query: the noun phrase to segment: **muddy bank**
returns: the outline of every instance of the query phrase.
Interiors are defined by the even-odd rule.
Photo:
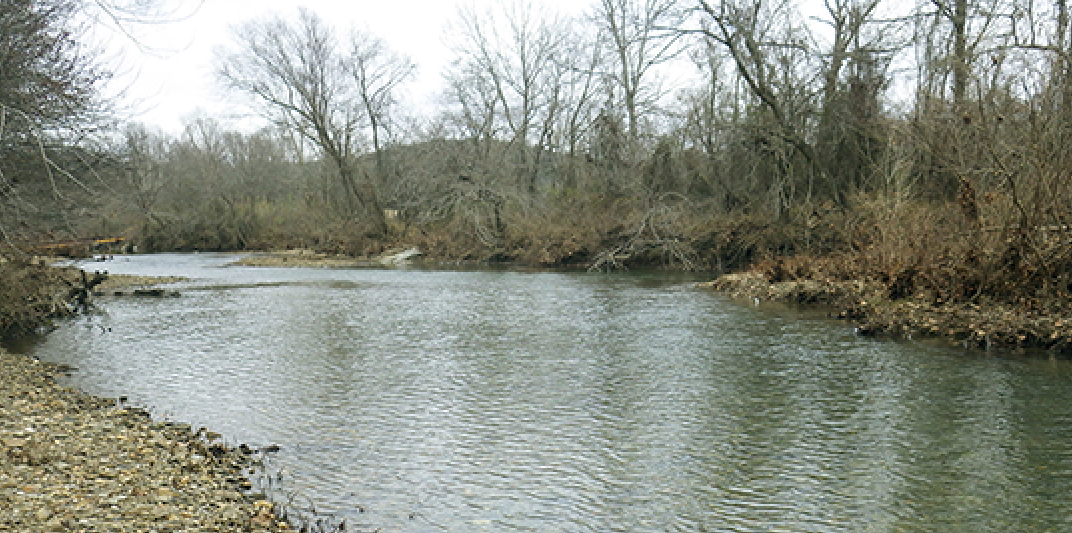
[[[291,527],[276,516],[274,505],[247,491],[252,487],[243,474],[258,456],[227,448],[191,431],[188,425],[154,422],[145,411],[120,406],[113,400],[98,398],[58,385],[54,379],[65,369],[33,359],[0,351],[0,531],[36,532],[69,531],[256,531],[288,531]]]
[[[1038,350],[1053,356],[1072,357],[1072,316],[993,303],[983,305],[972,303],[932,303],[927,298],[889,299],[889,286],[880,282],[851,281],[800,280],[771,282],[763,273],[755,271],[724,275],[700,286],[725,292],[735,299],[774,301],[792,304],[823,306],[832,309],[835,315],[856,325],[860,334],[909,338],[930,337],[944,339],[961,346],[989,349],[1015,350]]]

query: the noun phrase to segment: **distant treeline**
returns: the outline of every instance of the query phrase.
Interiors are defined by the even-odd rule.
[[[310,12],[249,22],[217,64],[220,82],[258,106],[273,124],[251,134],[206,117],[191,119],[182,134],[173,137],[136,124],[70,148],[70,129],[60,136],[44,128],[0,131],[3,176],[23,180],[35,205],[62,203],[61,209],[13,209],[13,196],[5,197],[3,226],[13,235],[44,231],[128,236],[148,250],[228,250],[297,247],[361,255],[400,245],[421,247],[431,257],[616,268],[642,266],[726,270],[785,255],[835,257],[817,272],[782,274],[875,278],[936,300],[994,298],[1012,301],[1069,292],[1072,159],[1072,36],[1066,2],[935,0],[910,6],[879,0],[832,0],[808,14],[792,2],[746,1],[599,0],[584,17],[569,19],[516,2],[489,13],[461,12],[449,36],[455,59],[445,74],[440,108],[424,117],[407,113],[399,96],[412,78],[413,64],[369,33],[336,29]],[[673,84],[686,67],[693,82]],[[45,152],[54,155],[55,166],[41,163]]]

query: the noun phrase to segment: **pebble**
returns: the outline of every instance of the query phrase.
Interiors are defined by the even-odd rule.
[[[63,373],[61,367],[0,350],[0,532],[28,533],[61,531],[96,532],[292,532],[291,525],[277,518],[275,505],[234,490],[236,478],[241,486],[250,486],[243,474],[251,460],[237,450],[225,449],[221,455],[219,444],[210,444],[191,432],[189,425],[154,422],[145,410],[117,405],[117,401],[95,397],[58,385],[53,378]]]

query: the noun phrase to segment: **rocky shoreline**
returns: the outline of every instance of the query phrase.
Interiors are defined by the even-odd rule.
[[[909,338],[941,338],[959,346],[987,350],[996,349],[1018,352],[1034,351],[1041,355],[1067,357],[1072,356],[1072,317],[1039,311],[1031,311],[993,303],[985,305],[966,303],[933,304],[924,299],[910,299],[890,300],[887,286],[877,282],[855,281],[802,280],[772,282],[761,272],[752,271],[724,275],[700,286],[724,292],[732,298],[786,303],[830,308],[837,318],[852,321],[861,335]]]
[[[249,448],[232,449],[213,441],[214,434],[194,431],[187,425],[153,421],[146,411],[120,405],[117,401],[99,398],[57,384],[56,378],[66,370],[62,367],[0,350],[0,530],[24,533],[74,531],[157,532],[292,532],[290,524],[278,517],[286,513],[259,494],[250,494],[251,485],[245,475],[258,458]]]

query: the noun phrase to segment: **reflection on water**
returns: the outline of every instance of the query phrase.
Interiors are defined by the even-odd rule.
[[[75,384],[97,395],[127,396],[165,416],[220,430],[233,443],[283,446],[272,465],[284,471],[279,493],[306,497],[318,510],[346,517],[350,526],[409,532],[441,531],[636,532],[698,531],[945,532],[1069,531],[1072,526],[1072,371],[1065,363],[978,358],[919,344],[880,342],[854,337],[844,324],[802,319],[792,312],[735,305],[685,283],[652,276],[545,273],[223,268],[227,258],[210,254],[122,258],[107,265],[113,272],[188,276],[179,299],[105,299],[106,315],[63,328],[32,348],[35,356],[76,366]]]

